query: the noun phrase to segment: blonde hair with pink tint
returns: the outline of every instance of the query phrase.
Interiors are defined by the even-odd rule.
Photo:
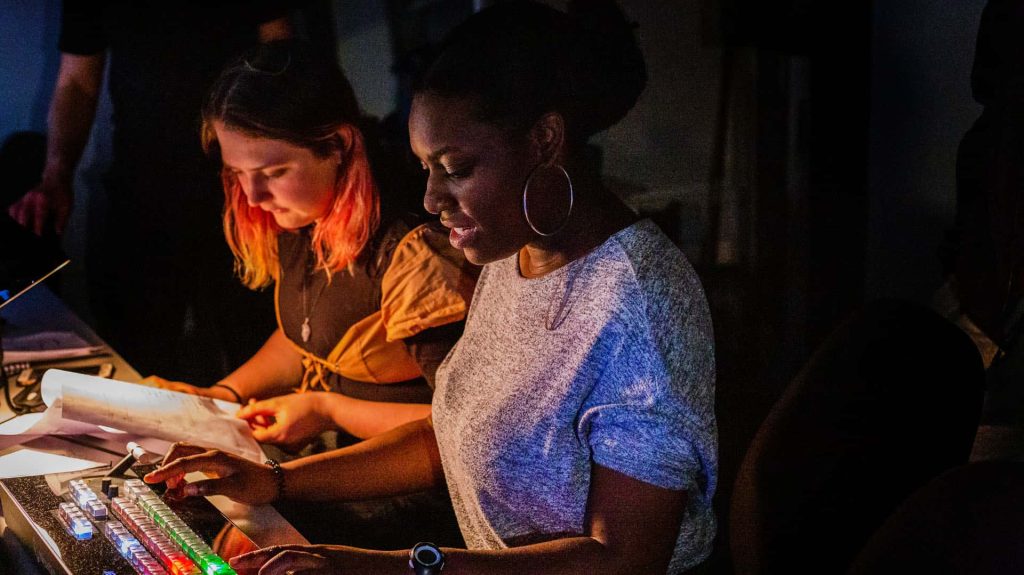
[[[362,133],[356,125],[361,118],[351,87],[333,60],[321,55],[304,42],[288,41],[262,45],[222,71],[213,86],[203,109],[202,144],[209,154],[219,156],[214,121],[251,137],[279,140],[308,149],[322,159],[341,153],[334,198],[327,213],[315,222],[311,238],[316,268],[331,274],[345,269],[354,262],[376,229],[380,218],[379,195],[371,170]],[[270,213],[249,204],[236,177],[224,169],[221,174],[225,198],[223,224],[226,240],[236,258],[236,271],[245,285],[253,289],[267,286],[278,279],[277,235],[283,232]]]

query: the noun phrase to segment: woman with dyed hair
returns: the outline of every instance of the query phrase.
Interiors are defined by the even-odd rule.
[[[221,72],[202,111],[202,143],[210,155],[221,159],[225,204],[223,227],[243,283],[253,289],[274,285],[279,328],[250,360],[210,388],[150,378],[163,387],[241,403],[240,417],[250,420],[256,439],[296,451],[327,430],[336,429],[356,438],[366,438],[428,415],[436,367],[459,336],[474,283],[475,270],[451,247],[437,225],[418,225],[414,218],[382,203],[360,126],[363,121],[349,83],[333,61],[301,42],[281,42],[260,46]]]
[[[449,489],[467,549],[445,549],[423,542],[409,552],[364,550],[338,546],[271,547],[233,559],[234,567],[267,575],[291,572],[458,574],[675,574],[694,568],[710,553],[715,531],[712,503],[717,473],[713,340],[709,313],[700,282],[684,256],[650,220],[640,220],[605,187],[585,148],[589,137],[618,122],[631,109],[646,83],[645,65],[627,21],[611,0],[578,0],[565,13],[537,3],[510,1],[481,11],[455,30],[414,96],[409,125],[412,148],[429,173],[424,205],[450,229],[449,241],[483,266],[463,336],[439,368],[431,420],[414,422],[352,448],[286,463],[278,470],[197,446],[177,445],[147,481],[172,481],[193,470],[218,470],[219,478],[184,485],[185,494],[219,493],[256,503],[278,498],[351,500],[422,489],[444,482]]]

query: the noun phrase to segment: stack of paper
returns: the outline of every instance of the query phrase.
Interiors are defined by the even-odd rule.
[[[234,403],[193,395],[54,369],[49,369],[43,376],[41,390],[47,408],[45,412],[22,415],[0,426],[0,435],[96,434],[129,433],[173,442],[180,441],[216,448],[260,462],[264,459],[262,451],[245,422],[232,414],[240,407]]]
[[[48,361],[96,355],[106,351],[105,346],[92,346],[78,335],[71,332],[48,331],[13,337],[5,337],[3,342],[4,349],[3,360],[4,365],[28,362]]]

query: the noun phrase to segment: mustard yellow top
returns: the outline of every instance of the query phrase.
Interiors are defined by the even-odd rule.
[[[425,330],[461,321],[466,317],[478,270],[465,260],[461,252],[451,247],[444,232],[437,225],[425,224],[410,229],[404,222],[396,221],[376,237],[356,263],[346,272],[335,273],[329,283],[324,271],[309,272],[311,257],[307,232],[283,235],[279,240],[282,275],[275,288],[278,322],[288,339],[303,356],[305,370],[301,389],[336,389],[331,380],[340,377],[351,381],[386,385],[421,379],[421,368],[402,341]],[[308,323],[307,340],[303,338],[303,323]]]

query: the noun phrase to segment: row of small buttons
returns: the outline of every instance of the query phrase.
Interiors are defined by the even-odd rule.
[[[132,565],[141,575],[167,575],[167,572],[157,561],[129,531],[123,524],[115,520],[108,520],[104,527],[105,533],[118,550]]]
[[[70,532],[76,539],[81,540],[91,539],[94,532],[92,524],[85,515],[75,504],[65,502],[60,504],[58,512],[60,518]]]
[[[117,497],[112,500],[111,505],[114,513],[142,543],[173,575],[195,575],[200,573],[199,569],[185,554],[141,508],[125,497]]]
[[[108,512],[107,508],[99,499],[95,492],[82,480],[72,480],[69,484],[69,490],[72,497],[80,508],[94,519],[101,520],[108,518]]]
[[[141,480],[125,480],[124,491],[126,498],[136,505],[139,512],[149,517],[169,539],[175,542],[198,567],[200,572],[206,575],[236,575],[235,571],[219,556]]]
[[[110,498],[112,513],[122,521],[108,520],[103,530],[120,552],[141,575],[235,575],[235,571],[219,556],[141,480],[131,479],[124,482],[124,497],[119,497],[116,486],[109,486],[104,480],[104,489]],[[98,521],[108,519],[108,510],[91,488],[82,480],[74,480],[68,483],[70,495],[77,504],[61,503],[59,514],[72,535],[81,540],[91,538],[95,531],[86,514]]]

